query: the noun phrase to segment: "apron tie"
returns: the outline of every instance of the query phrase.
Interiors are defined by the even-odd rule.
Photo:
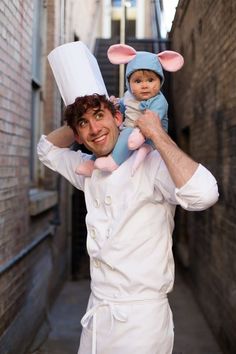
[[[110,328],[108,335],[109,334],[111,333],[114,325],[114,319],[120,322],[126,322],[128,318],[126,314],[119,310],[118,309],[115,305],[110,302],[106,300],[102,300],[101,302],[95,305],[89,310],[86,312],[81,321],[82,326],[86,328],[88,327],[89,322],[92,318],[93,322],[92,337],[92,354],[96,354],[96,342],[97,322],[97,313],[98,309],[104,307],[108,307],[109,309],[111,323]]]

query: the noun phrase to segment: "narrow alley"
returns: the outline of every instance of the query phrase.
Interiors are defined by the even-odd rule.
[[[49,315],[49,321],[43,325],[36,338],[28,354],[76,354],[77,352],[81,330],[80,320],[85,313],[87,301],[89,294],[89,280],[81,280],[74,282],[70,281],[66,282]],[[173,313],[175,325],[175,342],[173,354],[223,354],[216,342],[207,323],[198,306],[190,289],[182,276],[181,271],[177,269],[175,286],[174,290],[169,297],[170,303]],[[131,353],[121,353],[125,354]]]
[[[236,0],[223,1],[173,0],[0,0],[0,354],[77,354],[81,330],[80,321],[85,312],[89,291],[89,280],[90,265],[87,256],[87,244],[101,248],[119,227],[120,211],[124,212],[125,227],[132,223],[127,214],[127,201],[134,202],[130,194],[132,184],[143,202],[143,191],[150,186],[149,168],[145,168],[145,179],[140,177],[140,188],[134,181],[130,184],[125,182],[126,173],[118,171],[119,179],[113,183],[109,177],[100,180],[80,178],[70,167],[66,180],[63,171],[56,173],[53,167],[62,165],[63,159],[48,167],[47,152],[57,150],[56,146],[49,148],[47,136],[54,130],[63,126],[67,104],[60,92],[48,57],[55,49],[68,44],[83,44],[88,64],[95,63],[104,89],[107,96],[124,97],[130,85],[131,73],[126,75],[127,64],[111,60],[111,45],[125,44],[129,58],[139,56],[138,52],[147,52],[162,61],[175,51],[182,59],[176,71],[168,71],[169,65],[162,65],[163,77],[157,74],[158,89],[168,105],[168,133],[180,150],[204,167],[215,177],[219,192],[219,200],[206,210],[202,209],[195,189],[190,194],[192,182],[201,188],[203,200],[208,199],[216,185],[206,188],[208,178],[199,179],[201,174],[192,175],[183,188],[176,188],[176,201],[180,203],[179,193],[184,193],[184,198],[197,197],[191,208],[187,201],[177,207],[174,219],[162,206],[173,202],[168,190],[172,167],[162,182],[155,176],[155,207],[161,207],[163,211],[141,213],[137,218],[143,225],[131,224],[142,234],[144,225],[152,225],[162,214],[168,222],[161,222],[161,227],[169,232],[174,221],[173,250],[176,263],[181,264],[186,272],[177,267],[175,287],[169,298],[173,312],[175,328],[174,354],[236,354],[236,344],[236,134]],[[76,74],[71,65],[57,65],[58,69],[69,68],[73,79],[61,74],[65,89],[72,92],[73,100],[84,93],[68,89],[72,81],[83,88],[88,85],[90,94],[98,93],[97,87],[90,84],[89,76],[98,84],[94,70],[89,70],[75,59],[75,67],[82,71]],[[76,136],[73,141],[58,146],[68,146],[74,156],[76,151],[89,152]],[[133,103],[140,108],[155,102],[154,96],[139,103],[139,99]],[[134,244],[130,238],[125,245],[118,245],[116,249],[132,254],[127,247]],[[44,163],[40,161],[37,147],[40,137],[43,144]],[[93,211],[87,219],[88,231],[85,224],[86,212],[85,197]],[[155,259],[155,267],[147,271],[147,280],[159,269],[159,261]],[[163,148],[165,157],[170,156],[178,167],[181,160]],[[98,232],[98,221],[104,222],[103,211],[107,213],[105,226]],[[94,141],[102,145],[108,139],[102,134]],[[141,262],[137,262],[138,267],[126,267],[136,274]],[[181,168],[177,174],[180,178],[189,168]],[[112,274],[110,278],[116,287],[119,281]],[[153,219],[145,223],[141,220],[144,215]],[[122,208],[117,208],[118,201],[123,195]],[[142,253],[140,248],[140,260],[150,252]],[[136,231],[126,233],[136,238]],[[144,339],[143,333],[134,338]],[[160,278],[158,273],[153,283]]]

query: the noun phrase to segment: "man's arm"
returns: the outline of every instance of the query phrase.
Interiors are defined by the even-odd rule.
[[[65,125],[53,131],[47,135],[47,140],[57,147],[63,148],[71,146],[72,144],[75,140],[75,136],[72,129],[68,126]]]
[[[81,151],[74,151],[69,148],[75,140],[75,136],[71,128],[65,125],[53,131],[46,136],[42,135],[38,144],[37,147],[38,156],[41,162],[50,169],[61,174],[63,176],[74,186],[78,189],[84,190],[84,177],[76,174],[75,171],[78,166],[89,158],[90,155],[83,154]]]
[[[193,160],[180,149],[169,136],[164,130],[162,126],[159,117],[153,112],[148,110],[136,121],[136,125],[138,126],[145,137],[151,139],[162,157],[167,167],[173,181],[176,187],[180,188],[185,185],[188,181],[194,174],[198,167],[198,163]]]

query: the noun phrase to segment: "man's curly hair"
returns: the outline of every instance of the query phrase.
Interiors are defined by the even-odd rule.
[[[76,128],[78,124],[79,120],[88,110],[92,109],[96,109],[100,110],[102,105],[105,109],[106,107],[111,113],[113,117],[116,113],[116,109],[114,105],[105,95],[94,94],[92,95],[87,95],[80,97],[76,97],[75,102],[67,106],[64,113],[64,119],[68,126],[73,130],[74,134],[78,134]]]

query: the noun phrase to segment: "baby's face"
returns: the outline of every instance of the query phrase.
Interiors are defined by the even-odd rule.
[[[151,98],[157,95],[160,90],[161,83],[160,79],[157,74],[151,71],[147,70],[139,70],[134,72],[131,76],[129,81],[130,87],[132,93],[138,101],[146,100]]]

